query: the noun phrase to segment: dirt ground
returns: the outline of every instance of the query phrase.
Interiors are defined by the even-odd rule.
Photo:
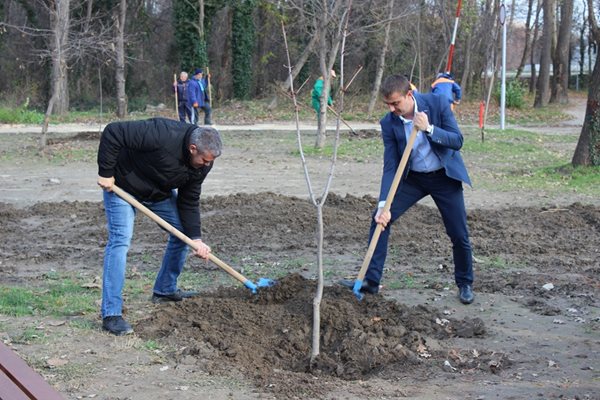
[[[450,245],[437,212],[426,202],[411,209],[392,230],[390,253],[381,293],[358,301],[349,290],[335,284],[342,277],[354,277],[364,256],[370,216],[378,183],[373,181],[381,167],[377,161],[341,163],[324,211],[326,285],[321,311],[321,356],[310,366],[312,300],[315,290],[315,209],[306,199],[306,185],[297,156],[275,153],[266,139],[277,134],[245,133],[258,137],[256,148],[231,148],[208,178],[202,199],[203,235],[218,256],[251,278],[270,275],[278,284],[254,295],[213,266],[191,259],[186,267],[198,280],[202,296],[178,304],[154,305],[148,301],[152,287],[145,287],[144,300],[134,301],[134,293],[126,293],[126,314],[137,334],[119,339],[102,332],[98,314],[76,315],[58,318],[0,316],[0,336],[68,399],[368,399],[600,399],[600,200],[578,195],[467,190],[468,216],[476,263],[476,301],[467,307],[458,303],[453,282]],[[41,165],[19,155],[1,162],[0,217],[0,276],[2,284],[39,287],[50,274],[75,274],[97,284],[106,234],[103,210],[95,184],[95,160]],[[166,235],[145,217],[139,215],[129,259],[128,280],[156,273]],[[34,135],[4,126],[0,131],[1,140],[17,150],[33,145]],[[98,137],[65,131],[50,147],[69,145],[93,146]],[[312,167],[318,171],[327,161],[313,159]],[[555,128],[578,130],[577,122]],[[31,341],[19,339],[32,330],[36,333]],[[465,156],[471,172],[478,166]],[[90,288],[100,300],[100,291],[91,283]]]

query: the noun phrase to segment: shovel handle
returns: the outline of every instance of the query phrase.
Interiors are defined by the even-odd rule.
[[[382,212],[386,212],[390,210],[394,198],[408,161],[418,132],[417,128],[413,126],[409,139],[396,172],[391,186],[385,201],[385,204]],[[383,228],[381,224],[377,224],[376,228],[372,237],[366,254],[360,270],[357,277],[357,281],[363,281]]]
[[[128,193],[116,185],[112,185],[112,191],[128,203],[140,211],[166,230],[171,234],[175,236],[193,249],[197,249],[197,245],[194,241],[156,214],[141,203]],[[211,253],[209,253],[209,260],[211,261],[240,282],[247,286],[253,284],[248,279],[221,260]]]

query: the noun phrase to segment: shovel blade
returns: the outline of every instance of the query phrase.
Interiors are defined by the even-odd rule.
[[[359,301],[363,299],[364,298],[364,294],[360,291],[362,287],[363,281],[361,280],[356,280],[354,284],[353,291],[354,295],[356,296]]]
[[[266,287],[270,287],[276,284],[276,281],[271,279],[265,278],[260,278],[257,282],[257,287],[262,288]]]

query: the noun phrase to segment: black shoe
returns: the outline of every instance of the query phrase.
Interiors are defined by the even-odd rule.
[[[102,328],[105,330],[117,336],[127,335],[133,333],[133,330],[130,324],[125,321],[121,316],[109,316],[104,318],[103,317]]]
[[[153,303],[178,302],[181,301],[185,298],[190,298],[199,295],[199,292],[193,291],[184,291],[179,289],[174,293],[166,295],[161,294],[153,293],[152,299],[151,299]]]
[[[459,287],[459,298],[462,304],[471,304],[474,300],[474,294],[471,285],[466,285]]]
[[[363,280],[362,286],[361,287],[360,292],[365,293],[373,294],[377,294],[379,291],[379,285],[371,282],[372,281],[367,280]],[[340,284],[351,289],[354,289],[354,287],[356,280],[349,280],[345,279],[339,281]]]

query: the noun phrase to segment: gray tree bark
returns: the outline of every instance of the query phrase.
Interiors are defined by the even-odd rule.
[[[117,18],[115,43],[116,59],[116,69],[115,78],[117,90],[117,105],[116,116],[123,119],[127,114],[127,98],[125,90],[125,57],[124,38],[127,4],[126,0],[120,0],[119,10]]]
[[[585,118],[581,133],[572,160],[573,166],[596,166],[600,165],[600,57],[597,57],[594,66],[590,80]],[[596,46],[600,46],[600,29],[594,13],[593,0],[587,0],[588,8],[588,18],[590,29],[590,37]]]
[[[69,7],[70,9],[70,0],[56,0],[49,6],[52,33],[50,45],[52,65],[51,82],[51,98],[55,98],[53,107],[49,107],[50,111],[61,115],[67,112],[69,108],[68,75],[67,53],[70,18]]]
[[[543,9],[544,14],[543,21],[542,47],[540,65],[540,69],[534,106],[535,108],[545,107],[548,103],[550,95],[550,66],[552,62],[551,56],[552,54],[552,47],[554,35],[555,5],[555,0],[544,0]]]
[[[560,13],[560,22],[556,48],[553,59],[553,82],[550,103],[555,103],[564,104],[568,103],[568,90],[569,68],[569,53],[571,38],[571,28],[573,12],[573,0],[561,0]]]
[[[386,23],[385,30],[384,38],[380,54],[377,63],[375,80],[371,94],[368,106],[367,112],[369,116],[372,114],[377,100],[379,96],[379,91],[385,67],[386,56],[389,46],[390,37],[390,33],[393,15],[394,7],[394,0],[389,0],[389,12],[388,17],[390,21]]]

